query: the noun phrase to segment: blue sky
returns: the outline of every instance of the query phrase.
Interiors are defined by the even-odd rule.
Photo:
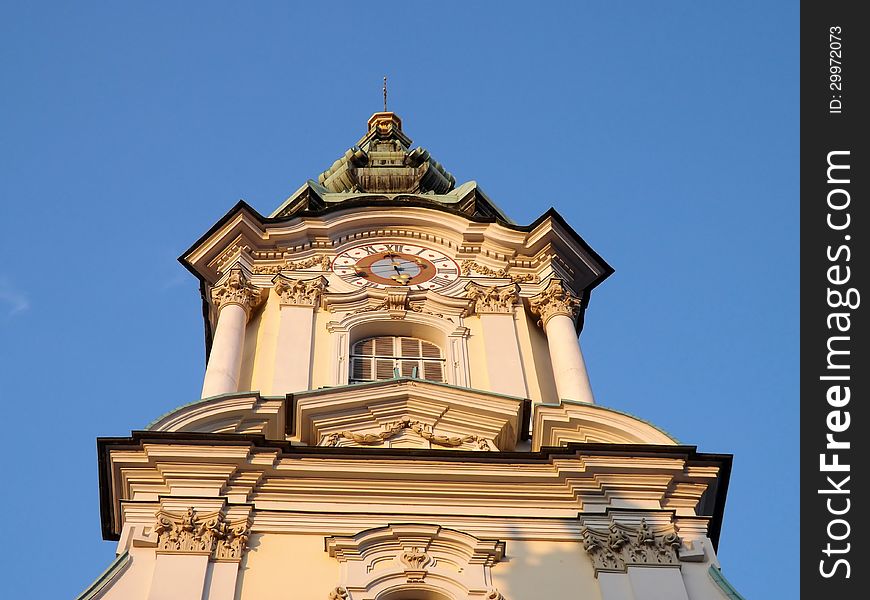
[[[0,251],[0,397],[5,414],[3,508],[14,531],[6,566],[6,588],[19,597],[72,597],[111,561],[115,544],[100,539],[95,439],[141,429],[155,417],[198,396],[205,364],[197,284],[175,259],[241,197],[266,214],[308,178],[315,178],[362,135],[368,116],[381,107],[381,77],[390,77],[390,107],[403,117],[406,132],[462,181],[474,179],[515,221],[526,224],[553,205],[617,271],[593,293],[582,341],[598,402],[639,416],[703,451],[735,454],[720,550],[724,573],[747,598],[795,598],[798,594],[798,74],[798,5],[794,2],[637,2],[371,4],[331,2],[322,7],[293,8],[287,3],[1,3],[0,16]]]

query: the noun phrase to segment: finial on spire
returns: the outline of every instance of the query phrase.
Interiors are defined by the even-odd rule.
[[[387,76],[383,76],[383,90],[384,108],[384,112],[387,112]]]

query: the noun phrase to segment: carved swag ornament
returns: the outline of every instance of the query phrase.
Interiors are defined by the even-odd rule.
[[[651,530],[643,518],[640,524],[635,530],[614,522],[608,531],[594,530],[585,526],[582,532],[584,550],[591,556],[596,575],[600,572],[625,572],[628,566],[680,566],[678,552],[682,541],[671,526],[655,531]]]
[[[321,271],[329,271],[333,259],[329,255],[313,256],[300,261],[293,261],[288,259],[293,254],[290,252],[284,252],[285,261],[283,264],[269,265],[254,265],[253,272],[259,274],[278,274],[284,270],[300,270],[307,269],[315,265],[319,267]]]
[[[250,532],[247,520],[228,522],[221,512],[210,513],[200,517],[192,506],[183,514],[161,511],[157,512],[157,524],[154,531],[158,536],[157,549],[158,553],[177,553],[209,555],[215,561],[240,561],[246,548]]]
[[[493,269],[487,266],[482,265],[471,259],[464,259],[461,264],[461,271],[463,275],[468,276],[477,273],[481,275],[489,276],[499,278],[507,278],[516,283],[536,282],[538,278],[532,274],[517,274],[511,275],[508,267],[497,269]]]
[[[437,435],[425,424],[419,421],[406,419],[386,424],[384,430],[376,434],[364,434],[345,431],[329,434],[321,445],[329,447],[337,446],[341,439],[347,439],[361,445],[379,445],[405,430],[410,430],[435,445],[446,447],[459,447],[466,443],[475,443],[480,450],[490,450],[490,446],[486,439],[474,435],[458,436],[449,436]]]

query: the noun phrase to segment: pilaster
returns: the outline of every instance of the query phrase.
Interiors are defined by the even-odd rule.
[[[157,557],[148,600],[201,600],[206,596],[210,600],[232,598],[232,594],[227,596],[225,590],[234,590],[239,564],[246,550],[250,532],[250,522],[248,517],[229,520],[222,510],[201,514],[190,506],[184,513],[161,510],[156,513],[156,524],[153,530],[156,546],[155,550]],[[204,596],[207,585],[210,592]],[[218,595],[211,594],[211,590],[217,591]]]
[[[313,330],[314,312],[320,304],[322,295],[328,282],[323,276],[306,279],[291,278],[279,273],[273,280],[275,293],[279,296],[280,308],[280,319],[276,345],[274,375],[272,389],[272,394],[283,394],[310,389],[311,379],[311,356],[313,349]]]
[[[466,296],[470,302],[471,311],[479,316],[483,333],[483,338],[488,375],[491,391],[524,398],[528,397],[528,393],[515,321],[515,307],[519,302],[518,291],[519,287],[516,283],[500,286],[485,286],[472,282],[466,286]]]

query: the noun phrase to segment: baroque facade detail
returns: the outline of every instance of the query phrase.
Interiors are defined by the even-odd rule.
[[[279,274],[273,280],[275,290],[281,299],[281,305],[298,306],[316,306],[319,304],[321,295],[326,287],[326,279],[321,276],[311,279],[303,280],[292,278]]]
[[[157,553],[172,553],[209,555],[214,561],[240,561],[246,549],[250,531],[247,520],[229,522],[220,511],[200,516],[192,506],[183,514],[161,511],[157,512],[157,523],[154,530],[158,537],[157,546]]]
[[[471,282],[466,288],[466,295],[471,301],[473,313],[482,314],[491,314],[512,313],[514,306],[519,302],[518,289],[518,285],[514,283],[503,286],[484,286]]]
[[[394,312],[399,311],[404,311],[408,309],[408,289],[395,288],[387,290],[387,295],[379,302],[375,305],[363,307],[352,312],[351,314],[358,314],[382,310]]]
[[[281,264],[265,265],[254,265],[253,272],[257,274],[278,274],[286,270],[290,271],[307,269],[318,265],[321,271],[328,271],[332,262],[332,258],[328,255],[316,255],[300,261],[293,261],[286,257],[294,255],[290,252],[284,252],[285,262]]]
[[[405,574],[409,583],[422,582],[428,573],[426,567],[433,562],[432,557],[416,548],[403,551],[399,556],[400,560],[409,568],[405,570]]]
[[[329,600],[354,600],[375,598],[394,594],[409,584],[418,585],[424,581],[437,580],[437,587],[448,597],[469,600],[505,600],[491,585],[491,567],[504,557],[505,545],[501,541],[480,539],[466,533],[432,524],[396,524],[361,531],[352,536],[332,536],[325,539],[326,551],[341,564],[341,580]]]
[[[592,559],[596,575],[600,572],[625,572],[629,566],[679,566],[680,560],[678,552],[683,542],[670,525],[653,531],[643,518],[638,527],[632,528],[615,523],[610,526],[609,530],[597,530],[586,527],[582,530],[583,546]]]
[[[516,283],[530,283],[538,281],[538,276],[531,274],[509,274],[509,267],[505,267],[498,269],[494,269],[485,265],[482,265],[471,259],[464,259],[460,266],[462,275],[469,276],[475,273],[482,275],[500,278],[507,278]]]
[[[576,319],[581,309],[581,299],[568,290],[562,280],[553,278],[541,293],[531,299],[530,306],[532,313],[540,317],[539,325],[544,326],[549,319],[556,315],[563,315],[568,316],[572,319]]]
[[[230,270],[228,277],[222,285],[214,287],[211,291],[211,298],[214,305],[218,310],[227,305],[233,304],[241,306],[248,315],[264,301],[266,296],[266,291],[251,284],[248,278],[240,267],[235,267]]]
[[[249,254],[251,250],[249,245],[242,243],[241,238],[238,238],[237,241],[232,244],[225,250],[221,254],[213,263],[217,272],[222,273],[226,271],[226,267],[234,263],[234,259],[243,254]]]
[[[349,440],[361,445],[379,445],[406,430],[412,431],[432,444],[438,446],[455,448],[467,443],[474,443],[479,450],[491,450],[489,443],[486,439],[475,435],[453,436],[436,435],[429,426],[419,421],[408,419],[404,419],[385,425],[384,430],[376,434],[364,434],[345,431],[331,434],[326,437],[321,445],[329,447],[337,446],[341,439]]]

